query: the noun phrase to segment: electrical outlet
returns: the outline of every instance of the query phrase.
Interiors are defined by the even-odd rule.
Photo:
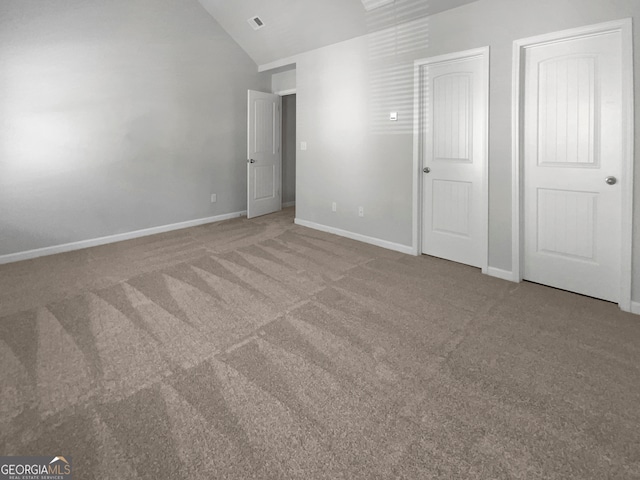
[[[306,151],[307,149],[307,142],[305,141],[301,141],[300,145],[300,149],[303,151]]]
[[[358,213],[359,217],[364,217],[364,207],[360,206],[358,210]]]
[[[213,193],[210,198],[211,203],[213,203],[217,202],[217,194]]]
[[[334,202],[332,204],[332,211],[335,212],[337,211],[337,204],[338,203]]]

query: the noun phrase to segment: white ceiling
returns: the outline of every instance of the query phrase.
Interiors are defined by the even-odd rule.
[[[260,66],[307,51],[329,45],[397,24],[464,5],[478,0],[397,0],[392,4],[367,12],[360,0],[199,0],[204,7],[250,56]],[[266,25],[255,32],[246,20],[258,15]]]

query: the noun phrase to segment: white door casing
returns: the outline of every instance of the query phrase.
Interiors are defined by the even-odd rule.
[[[417,176],[414,198],[417,214],[414,218],[414,244],[417,254],[423,253],[482,268],[486,273],[488,254],[487,138],[488,132],[488,71],[489,51],[488,47],[415,61],[415,100],[414,165]]]
[[[251,218],[281,210],[281,97],[278,95],[248,90],[248,128],[247,179],[247,217]]]
[[[630,69],[625,43],[625,30],[631,23],[623,20],[516,42],[514,65],[519,66],[514,77],[517,82],[514,89],[516,110],[514,129],[514,271],[517,281],[524,279],[619,303],[622,309],[630,310],[631,264],[632,145],[633,131],[632,114],[633,99],[628,77]]]

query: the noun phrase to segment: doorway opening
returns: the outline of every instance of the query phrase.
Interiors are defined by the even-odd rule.
[[[281,143],[282,147],[282,208],[295,208],[296,198],[296,94],[282,95],[282,127],[281,129],[282,139]]]

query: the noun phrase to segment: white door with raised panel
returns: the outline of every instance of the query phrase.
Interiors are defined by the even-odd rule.
[[[486,184],[488,77],[488,48],[443,56],[416,62],[419,85],[419,131],[419,144],[422,192],[422,212],[421,253],[427,254],[470,265],[485,268],[487,259],[487,188]]]
[[[251,218],[281,210],[281,99],[280,95],[248,90],[248,133],[247,176],[247,217]]]
[[[524,279],[611,301],[618,301],[620,292],[621,227],[622,113],[622,57],[620,32],[608,32],[552,42],[548,42],[526,49],[524,61],[523,167],[524,171]]]

